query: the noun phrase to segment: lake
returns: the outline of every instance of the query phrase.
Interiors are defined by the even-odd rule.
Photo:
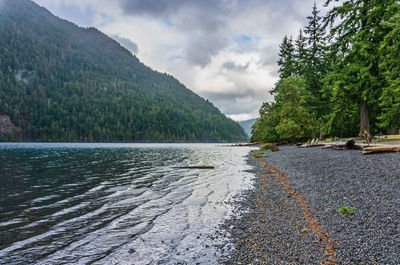
[[[220,257],[230,251],[226,232],[219,229],[219,225],[233,214],[235,201],[239,200],[244,190],[251,188],[254,175],[248,171],[250,167],[246,162],[250,148],[216,144],[104,144],[56,143],[0,143],[0,264],[197,264],[217,264]],[[214,166],[216,169],[176,169],[172,167],[200,165]]]

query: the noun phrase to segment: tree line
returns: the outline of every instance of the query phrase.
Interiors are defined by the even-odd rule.
[[[348,0],[344,1],[326,0],[324,4],[329,10],[323,17],[314,3],[311,15],[307,17],[307,24],[294,39],[290,36],[285,36],[280,45],[278,65],[279,65],[279,79],[270,93],[274,96],[273,102],[265,102],[260,109],[260,117],[253,127],[251,140],[265,142],[291,142],[318,137],[336,136],[343,137],[355,136],[366,132],[374,134],[379,132],[392,133],[398,132],[400,125],[400,3],[396,0],[375,1],[371,0]]]

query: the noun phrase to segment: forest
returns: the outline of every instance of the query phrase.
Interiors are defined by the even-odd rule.
[[[252,128],[252,141],[267,142],[292,142],[310,139],[316,137],[353,137],[364,133],[377,134],[381,132],[391,134],[399,132],[400,124],[400,1],[396,0],[375,1],[371,0],[350,0],[342,1],[326,0],[324,4],[328,11],[323,16],[315,4],[304,28],[300,29],[297,37],[285,36],[279,47],[279,79],[270,92],[275,99],[271,102],[264,102],[259,111],[260,117]]]
[[[13,132],[0,137],[1,141],[45,141],[124,142],[128,141],[153,142],[225,142],[246,141],[247,137],[242,128],[235,122],[224,115],[211,103],[192,92],[170,75],[154,71],[140,62],[137,58],[115,41],[94,28],[81,28],[72,23],[56,17],[45,9],[28,0],[4,0],[0,12],[0,115],[7,115],[15,125],[21,128],[21,132]]]

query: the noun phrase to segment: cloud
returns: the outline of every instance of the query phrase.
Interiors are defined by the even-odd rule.
[[[150,0],[146,1],[136,0],[119,0],[122,9],[125,14],[130,15],[149,17],[162,21],[170,27],[177,27],[180,31],[188,36],[188,40],[185,45],[184,49],[185,57],[188,63],[197,66],[204,67],[210,63],[212,57],[216,55],[228,45],[228,38],[223,32],[226,27],[226,22],[223,16],[226,12],[225,9],[230,5],[226,5],[210,0],[197,1],[195,0]],[[205,13],[208,16],[205,18]]]
[[[222,67],[227,70],[232,70],[242,72],[247,70],[249,66],[249,64],[242,65],[238,65],[236,64],[232,61],[228,61],[224,63],[223,62]]]
[[[224,8],[224,2],[229,2],[231,1],[226,1],[204,0],[200,1],[196,0],[145,0],[147,1],[139,0],[119,0],[121,7],[126,14],[147,15],[157,17],[161,17],[170,16],[177,13],[181,10],[193,9],[200,10],[213,10],[217,13],[220,13],[222,8]]]
[[[258,110],[263,102],[273,100],[268,92],[274,85],[278,77],[278,69],[277,65],[279,45],[286,34],[296,36],[299,30],[306,22],[306,16],[311,14],[314,0],[159,0],[120,0],[116,1],[100,0],[34,0],[59,16],[72,21],[82,26],[94,26],[114,38],[130,51],[138,56],[143,63],[158,71],[171,74],[196,93],[208,99],[230,117],[240,117],[253,118],[258,116]],[[323,0],[317,0],[317,5],[321,7]]]
[[[204,67],[210,63],[213,56],[217,55],[228,43],[228,39],[218,34],[213,34],[211,35],[204,35],[197,39],[190,42],[186,48],[186,58],[189,64],[198,65]]]
[[[250,90],[248,94],[245,92],[237,94],[223,93],[206,93],[204,96],[207,98],[211,98],[213,103],[223,111],[227,116],[238,115],[247,115],[250,117],[257,117],[259,108],[264,101],[266,97],[266,93],[251,93]]]
[[[134,42],[127,38],[122,37],[118,35],[112,35],[110,36],[124,47],[129,50],[132,54],[138,54],[138,45]]]
[[[165,15],[171,12],[173,7],[176,3],[176,1],[160,0],[156,1],[148,0],[144,1],[138,0],[132,0],[134,1],[128,0],[121,0],[120,3],[125,13],[130,14],[144,14],[156,16],[160,16]]]
[[[83,5],[78,5],[71,2],[66,3],[61,1],[56,0],[51,2],[44,0],[37,0],[36,2],[41,5],[46,5],[47,8],[58,16],[62,18],[66,19],[80,26],[85,27],[89,27],[93,25],[95,13],[96,12],[92,5],[87,4]]]

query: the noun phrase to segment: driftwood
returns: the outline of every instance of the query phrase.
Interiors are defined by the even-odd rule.
[[[364,148],[362,155],[368,154],[382,152],[400,152],[400,145],[374,145],[376,146],[372,146]]]
[[[253,143],[239,143],[232,146],[244,147],[247,146],[252,146],[259,145],[259,143],[257,142]]]
[[[310,144],[303,144],[299,143],[301,144],[297,143],[296,145],[300,148],[307,148],[312,147],[325,146],[325,144],[320,144],[319,145],[318,140],[319,139],[315,138],[313,139],[312,139]]]
[[[338,150],[342,150],[355,149],[355,144],[354,140],[350,139],[350,140],[344,142],[340,142],[332,145],[331,147],[334,149]]]
[[[297,147],[302,148],[318,147],[322,146],[324,147],[327,145],[322,143],[319,143],[315,144],[303,144]]]
[[[372,139],[372,135],[371,134],[370,135],[368,131],[364,129],[364,133],[363,131],[362,136],[365,140],[365,143],[369,145],[371,143]]]
[[[324,149],[331,148],[337,150],[347,150],[351,149],[362,150],[367,146],[370,146],[366,144],[359,144],[354,142],[354,140],[350,139],[350,140],[342,142],[338,142],[327,144],[322,148]]]
[[[396,152],[400,153],[400,145],[390,145],[374,144],[370,144],[370,139],[368,138],[369,134],[365,134],[365,137],[366,143],[356,143],[351,139],[347,141],[330,143],[328,144],[319,144],[313,139],[310,144],[303,144],[298,147],[302,148],[306,148],[310,147],[323,146],[322,149],[326,149],[331,148],[337,150],[350,150],[348,149],[363,150],[362,155],[381,152]]]
[[[213,169],[216,167],[212,166],[176,166],[178,167],[174,167],[172,168],[179,169]]]

